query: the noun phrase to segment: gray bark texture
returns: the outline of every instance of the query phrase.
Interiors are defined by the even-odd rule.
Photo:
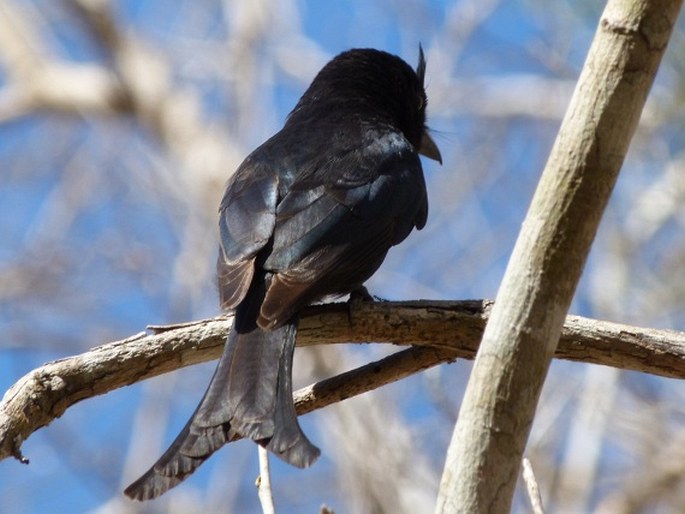
[[[310,307],[301,316],[297,345],[302,346],[376,341],[412,346],[384,358],[303,388],[294,394],[297,412],[301,415],[393,382],[436,365],[460,358],[473,359],[493,306],[492,301],[459,301],[361,302],[354,305],[334,304]],[[0,403],[0,460],[13,456],[22,460],[21,445],[32,433],[49,424],[76,403],[155,376],[220,357],[231,324],[231,317],[223,317],[175,325],[149,327],[150,334],[142,333],[94,348],[88,352],[45,364],[22,377],[6,392]],[[637,327],[568,315],[555,356],[562,359],[598,364],[674,378],[685,378],[685,332]]]
[[[436,509],[436,513],[509,513],[524,450],[546,374],[560,337],[564,320],[605,207],[608,201],[681,6],[679,0],[610,0],[604,11],[576,88],[513,251],[474,365],[447,455]]]

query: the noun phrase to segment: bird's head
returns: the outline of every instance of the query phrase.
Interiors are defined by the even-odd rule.
[[[313,112],[319,113],[326,112],[334,116],[346,116],[355,115],[373,122],[387,122],[399,129],[418,152],[427,157],[442,163],[440,152],[428,132],[426,121],[427,96],[424,85],[426,63],[423,51],[419,46],[419,61],[415,71],[399,57],[376,49],[353,49],[342,53],[329,62],[318,74],[291,114],[291,119]]]

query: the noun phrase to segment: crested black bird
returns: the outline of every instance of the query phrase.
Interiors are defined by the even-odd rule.
[[[124,492],[138,501],[157,497],[186,478],[209,456],[236,435],[252,439],[295,467],[310,466],[321,453],[301,431],[292,400],[292,366],[299,310],[328,295],[349,293],[359,288],[378,269],[390,248],[404,240],[414,228],[421,229],[426,222],[428,203],[419,153],[441,162],[440,152],[426,131],[425,114],[427,99],[424,87],[425,61],[421,48],[416,72],[399,57],[372,49],[352,49],[337,56],[320,71],[288,117],[284,127],[247,157],[229,180],[219,211],[220,249],[217,267],[222,309],[235,309],[234,321],[226,346],[204,397],[183,430],[156,464]]]

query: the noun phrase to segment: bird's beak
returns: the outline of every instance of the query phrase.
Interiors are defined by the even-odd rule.
[[[442,164],[442,158],[439,150],[436,144],[425,129],[422,134],[420,145],[418,152],[421,154]]]

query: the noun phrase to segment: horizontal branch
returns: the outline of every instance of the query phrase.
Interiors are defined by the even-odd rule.
[[[295,393],[298,413],[302,414],[372,389],[442,362],[474,357],[492,305],[489,301],[413,301],[409,302],[355,302],[353,306],[343,303],[314,306],[305,310],[301,317],[298,338],[298,346],[352,342],[386,342],[414,347],[357,369],[315,384]],[[0,403],[0,460],[12,456],[21,458],[20,445],[32,433],[63,414],[70,406],[82,400],[180,368],[218,358],[230,327],[230,316],[176,325],[150,327],[151,334],[141,333],[120,341],[102,345],[82,354],[48,363],[28,373],[9,389]],[[568,316],[555,357],[644,372],[667,377],[685,378],[685,333],[666,330],[647,329],[573,316]]]

